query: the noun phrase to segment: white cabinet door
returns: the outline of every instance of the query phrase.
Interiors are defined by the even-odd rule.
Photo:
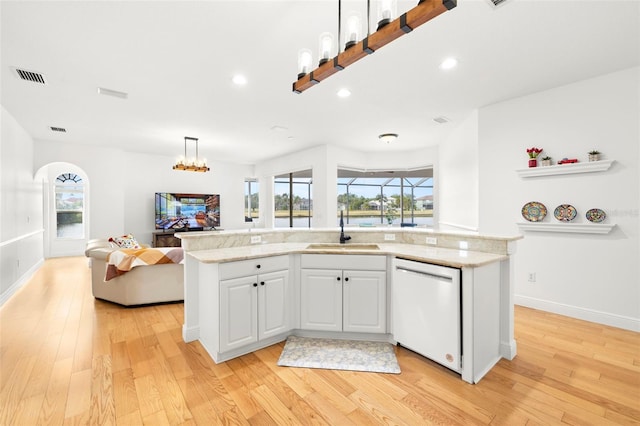
[[[288,275],[290,275],[287,270],[258,275],[258,337],[260,340],[266,338],[285,332],[291,329],[291,302]]]
[[[300,306],[301,328],[309,330],[342,331],[342,270],[301,269],[301,299]]]
[[[344,270],[343,275],[343,331],[355,332],[386,333],[386,271],[364,271]]]
[[[220,281],[220,353],[233,349],[258,341],[257,296],[257,276],[251,276]]]

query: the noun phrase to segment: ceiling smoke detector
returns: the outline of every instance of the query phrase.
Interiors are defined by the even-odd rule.
[[[44,78],[43,74],[34,71],[30,71],[15,67],[12,68],[16,74],[21,80],[28,81],[41,84],[46,84],[45,78]]]

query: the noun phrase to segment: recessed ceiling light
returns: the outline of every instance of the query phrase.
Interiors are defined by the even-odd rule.
[[[456,58],[450,57],[451,58],[447,58],[440,64],[440,68],[443,70],[449,70],[454,68],[457,66],[458,62]]]
[[[451,120],[447,117],[443,116],[437,116],[439,117],[434,117],[433,119],[436,123],[443,124],[447,123]]]
[[[243,85],[247,84],[247,80],[245,76],[240,74],[236,74],[238,75],[234,75],[232,79],[233,83],[237,85]]]
[[[337,93],[338,97],[345,98],[350,96],[351,95],[351,91],[345,88],[341,88]]]

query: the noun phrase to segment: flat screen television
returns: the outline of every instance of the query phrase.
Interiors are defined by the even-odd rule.
[[[189,231],[194,231],[214,228],[220,226],[220,194],[165,193],[155,193],[155,229],[160,230]]]

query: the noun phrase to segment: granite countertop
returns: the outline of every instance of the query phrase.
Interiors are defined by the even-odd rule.
[[[375,243],[369,244],[347,243],[343,245],[326,243],[311,243],[290,242],[284,243],[259,244],[225,248],[191,251],[186,254],[203,263],[219,263],[280,255],[297,254],[347,254],[390,255],[407,259],[457,268],[468,267],[476,267],[502,260],[507,259],[508,255],[503,255],[473,251],[417,245],[413,244],[391,243],[387,244]]]

